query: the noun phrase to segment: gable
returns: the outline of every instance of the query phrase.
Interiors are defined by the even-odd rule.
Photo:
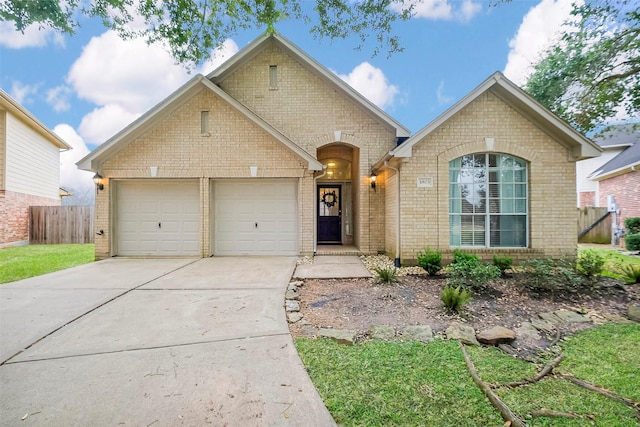
[[[170,96],[156,106],[77,163],[79,169],[97,171],[103,163],[107,161],[129,145],[164,121],[172,120],[172,115],[202,91],[210,92],[225,105],[238,113],[297,156],[305,161],[309,170],[319,170],[323,167],[316,159],[251,111],[217,87],[201,75],[197,75]],[[200,129],[200,112],[209,109],[208,105],[202,104],[198,112],[192,111],[190,118],[183,118],[187,122],[178,122],[175,129],[169,132],[175,133],[187,123],[197,120],[197,125],[191,124],[199,133]],[[181,151],[178,138],[172,141],[176,146],[175,151]]]
[[[414,145],[436,130],[485,93],[490,93],[507,105],[530,123],[553,139],[556,143],[567,149],[570,160],[575,161],[580,159],[598,156],[602,150],[595,144],[552,113],[507,79],[500,73],[495,73],[445,112],[398,147],[390,152],[388,157],[411,157]],[[497,118],[495,124],[500,126],[500,118]],[[481,125],[479,121],[475,121],[477,125]],[[491,138],[488,134],[486,137]]]
[[[282,36],[273,35],[261,37],[208,76],[212,81],[280,129],[297,141],[310,138],[310,133],[319,133],[314,127],[302,130],[298,127],[326,118],[326,121],[346,121],[344,127],[336,124],[334,130],[349,130],[349,124],[345,119],[349,116],[357,116],[359,121],[366,121],[391,134],[393,138],[408,136],[409,131],[379,108],[369,101],[329,70],[310,57]],[[274,75],[278,75],[274,86]],[[352,117],[351,122],[357,121]]]
[[[164,117],[116,153],[102,163],[101,170],[110,177],[123,177],[140,175],[141,171],[150,166],[158,166],[162,176],[181,177],[203,176],[212,177],[244,176],[251,166],[277,168],[283,176],[298,176],[307,165],[304,159],[294,153],[250,119],[210,91],[203,89]],[[201,111],[208,111],[208,132],[203,134],[201,130]]]

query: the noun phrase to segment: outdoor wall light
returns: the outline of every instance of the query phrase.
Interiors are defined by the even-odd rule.
[[[376,189],[376,180],[377,176],[373,171],[370,177],[371,188],[375,191]]]
[[[94,182],[98,190],[104,190],[103,178],[100,174],[96,173],[93,178],[93,182]]]

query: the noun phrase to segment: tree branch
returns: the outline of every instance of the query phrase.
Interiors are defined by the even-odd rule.
[[[533,377],[520,381],[516,382],[512,382],[498,385],[493,385],[492,388],[502,388],[500,387],[514,388],[534,383],[539,381],[552,372],[560,363],[564,359],[564,355],[562,353],[544,366],[542,370],[537,374]]]
[[[616,400],[625,404],[635,409],[636,411],[636,416],[640,418],[640,403],[633,400],[618,395],[610,391],[600,387],[587,381],[579,379],[572,375],[568,374],[557,373],[556,377],[567,380],[577,385],[587,389],[598,393],[609,398]]]
[[[491,389],[487,383],[481,380],[473,363],[469,357],[462,343],[458,342],[460,348],[465,360],[468,369],[474,381],[493,405],[500,413],[504,420],[511,423],[510,425],[516,427],[526,427],[526,424],[517,416],[509,408]]]

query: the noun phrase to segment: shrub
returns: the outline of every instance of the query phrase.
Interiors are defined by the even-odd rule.
[[[625,240],[625,245],[627,250],[630,251],[640,251],[640,233],[635,233],[637,234],[630,234],[626,235]]]
[[[441,293],[441,299],[445,307],[448,311],[460,313],[464,305],[471,301],[472,297],[469,291],[459,286],[454,288],[454,287],[447,284]]]
[[[570,257],[555,259],[549,258],[528,260],[525,264],[526,275],[522,285],[532,291],[541,293],[548,292],[552,293],[557,290],[561,290],[576,291],[584,284],[582,276],[577,272],[575,259]]]
[[[581,253],[577,260],[577,266],[579,270],[583,274],[588,277],[594,277],[600,275],[602,271],[605,262],[604,258],[595,251],[590,249]]]
[[[395,267],[379,267],[374,269],[377,276],[377,281],[386,284],[392,284],[398,281],[397,275],[398,271]]]
[[[506,270],[510,269],[511,268],[513,263],[513,259],[509,257],[500,257],[494,254],[493,259],[493,265],[494,265],[499,268],[502,275],[504,275]]]
[[[619,267],[617,272],[621,275],[628,284],[640,284],[640,265],[636,264],[624,264]]]
[[[480,290],[486,287],[487,283],[491,280],[500,277],[501,273],[499,268],[493,265],[485,264],[480,261],[476,256],[475,258],[468,258],[463,261],[459,260],[449,266],[448,270],[449,276],[447,279],[447,285],[456,287],[460,286],[470,290]]]
[[[629,234],[639,234],[640,232],[640,217],[629,217],[631,218],[626,218],[624,222],[625,223],[626,233]]]
[[[480,258],[477,255],[465,252],[459,249],[454,249],[453,252],[453,259],[452,264],[461,263],[459,262],[476,261],[480,262]]]
[[[424,251],[417,254],[418,265],[427,271],[428,275],[435,275],[441,270],[442,266],[442,257],[441,252],[427,248],[426,247]]]

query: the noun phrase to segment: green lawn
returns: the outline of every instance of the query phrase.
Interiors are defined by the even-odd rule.
[[[580,253],[589,250],[593,250],[605,260],[602,275],[622,280],[625,278],[620,273],[620,267],[625,264],[631,264],[640,266],[640,256],[633,256],[625,255],[608,245],[579,245],[578,252]]]
[[[55,271],[64,269],[94,261],[94,244],[65,244],[63,245],[32,245],[15,247],[11,247],[0,249],[0,283],[5,283],[40,275]]]
[[[392,425],[457,426],[503,426],[500,416],[472,380],[456,342],[438,340],[429,344],[370,341],[352,346],[341,345],[329,340],[301,338],[295,341],[298,351],[315,385],[335,420],[343,426],[388,426]],[[640,421],[629,406],[578,386],[568,381],[551,376],[531,385],[514,388],[499,387],[494,390],[529,426],[638,426]],[[555,371],[569,374],[606,388],[623,397],[640,401],[640,359],[636,350],[640,347],[640,324],[607,324],[581,333],[560,344],[566,358]],[[483,380],[496,385],[532,377],[541,366],[515,359],[494,348],[470,347],[468,351]],[[574,414],[579,418],[532,417],[531,413],[543,409]]]

